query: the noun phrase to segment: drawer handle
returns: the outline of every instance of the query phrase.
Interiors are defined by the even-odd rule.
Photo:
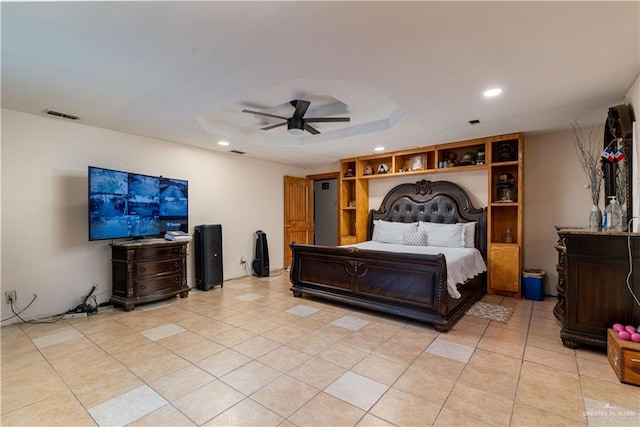
[[[145,285],[140,285],[139,288],[139,290],[143,290],[147,288],[146,287]]]
[[[148,270],[144,267],[140,267],[140,272],[143,273],[147,271]]]
[[[640,359],[635,358],[631,358],[630,361],[636,363],[640,363]]]
[[[179,267],[179,262],[177,261],[174,262],[174,267],[177,267],[175,268]]]
[[[174,280],[174,283],[177,284],[179,283],[179,278],[176,277]]]

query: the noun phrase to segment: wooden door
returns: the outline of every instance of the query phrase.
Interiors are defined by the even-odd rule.
[[[296,177],[284,176],[284,267],[290,267],[292,258],[289,244],[292,242],[303,244],[311,244],[313,237],[313,212],[312,181],[309,179]]]

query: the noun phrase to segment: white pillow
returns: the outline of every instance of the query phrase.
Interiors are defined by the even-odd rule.
[[[476,222],[468,222],[466,223],[457,223],[462,225],[464,229],[464,248],[475,248],[475,232]]]
[[[373,241],[384,243],[390,243],[403,244],[403,236],[405,232],[413,232],[417,231],[417,223],[407,223],[393,222],[378,220],[374,220],[374,229],[372,237]]]
[[[465,243],[464,236],[464,229],[462,224],[447,224],[424,222],[420,221],[418,227],[418,231],[426,232],[427,236],[427,242],[428,246],[463,248]]]
[[[416,232],[405,232],[403,235],[403,244],[411,246],[427,246],[427,236],[425,232],[414,231]]]

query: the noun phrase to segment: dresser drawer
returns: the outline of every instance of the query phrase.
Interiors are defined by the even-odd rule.
[[[165,292],[172,289],[178,289],[181,287],[182,275],[178,273],[178,274],[156,278],[148,280],[135,280],[135,288],[137,291],[137,296],[139,297],[158,292]]]
[[[162,247],[145,247],[138,249],[133,252],[133,259],[137,260],[154,259],[166,257],[172,257],[181,255],[183,250],[184,250],[185,246],[164,246]]]
[[[174,274],[181,271],[181,258],[172,258],[172,259],[149,261],[143,261],[135,263],[135,273],[138,280],[159,274]]]

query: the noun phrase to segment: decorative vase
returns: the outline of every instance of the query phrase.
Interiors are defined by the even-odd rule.
[[[597,205],[593,205],[589,217],[589,231],[602,231],[602,213]]]
[[[505,234],[504,239],[505,243],[512,243],[513,241],[512,230],[511,228],[507,228],[505,231]]]

